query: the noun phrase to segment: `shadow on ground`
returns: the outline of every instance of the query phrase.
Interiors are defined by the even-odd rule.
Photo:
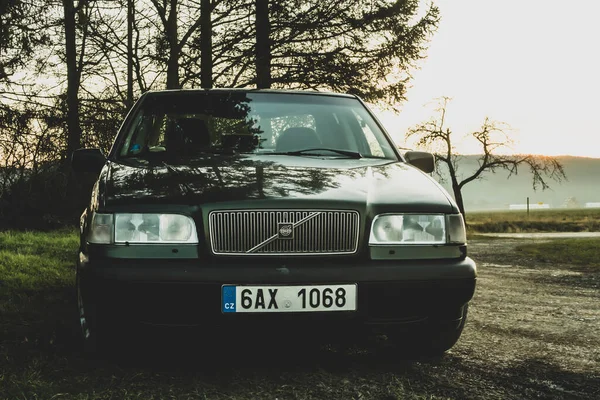
[[[13,368],[25,372],[12,371],[16,385],[10,388],[27,393],[35,393],[36,388],[50,394],[63,393],[65,398],[165,398],[196,398],[361,399],[450,398],[461,399],[491,398],[514,399],[538,398],[567,399],[596,399],[600,393],[600,381],[597,375],[569,371],[542,357],[496,364],[478,355],[473,347],[464,348],[460,345],[439,359],[404,359],[390,349],[384,338],[373,338],[358,345],[335,345],[318,342],[302,342],[301,338],[281,337],[276,340],[241,339],[242,333],[200,340],[197,332],[179,329],[167,332],[156,331],[91,359],[82,356],[70,330],[65,327],[51,348],[29,343],[29,349]],[[35,385],[24,382],[33,373],[37,378]]]

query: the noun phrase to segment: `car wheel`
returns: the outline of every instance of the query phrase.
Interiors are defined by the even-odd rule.
[[[83,351],[86,356],[95,356],[109,351],[115,341],[111,333],[112,325],[110,320],[105,319],[100,316],[95,306],[85,301],[83,296],[79,277],[77,279],[77,302],[79,321],[81,346]]]
[[[96,330],[92,325],[95,324],[92,307],[88,307],[83,300],[82,291],[79,277],[77,277],[76,291],[77,293],[77,303],[79,322],[79,328],[80,338],[83,350],[86,355],[94,355],[98,350],[98,344]]]
[[[439,323],[430,325],[426,329],[415,332],[409,332],[394,328],[390,329],[387,333],[388,340],[393,348],[398,352],[409,357],[440,357],[457,343],[463,331],[467,319],[468,309],[468,303],[462,307],[461,317],[460,321],[449,323]]]

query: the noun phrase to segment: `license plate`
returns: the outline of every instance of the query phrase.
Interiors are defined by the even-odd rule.
[[[357,307],[357,284],[345,284],[343,285],[309,285],[287,286],[246,286],[226,285],[222,286],[222,313],[255,312],[322,312],[345,311],[355,311]]]

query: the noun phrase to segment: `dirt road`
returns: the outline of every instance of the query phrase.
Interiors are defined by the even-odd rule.
[[[476,397],[478,393],[499,398],[600,398],[600,272],[594,274],[580,272],[568,265],[539,264],[514,250],[517,244],[523,243],[523,239],[505,240],[477,240],[470,243],[470,254],[478,262],[479,272],[478,287],[467,328],[460,342],[450,354],[467,372],[466,378],[473,381],[465,393],[470,397]],[[463,379],[460,387],[465,388]]]

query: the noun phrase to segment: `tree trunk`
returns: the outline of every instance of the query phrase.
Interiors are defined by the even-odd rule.
[[[65,23],[65,50],[67,73],[67,95],[66,99],[67,111],[66,119],[67,125],[67,143],[66,160],[69,162],[74,151],[81,147],[81,138],[82,134],[79,122],[79,103],[78,94],[80,83],[80,72],[77,65],[76,32],[76,11],[72,0],[63,0],[63,4]]]
[[[126,106],[129,110],[133,104],[133,36],[134,14],[134,0],[128,0],[127,7],[127,93]]]
[[[178,63],[180,50],[177,35],[178,31],[177,16],[177,0],[170,0],[170,10],[167,22],[166,30],[166,34],[169,45],[169,57],[167,63],[167,89],[180,89],[179,76],[179,65]]]
[[[269,9],[269,0],[256,0],[256,62],[257,88],[271,88],[271,51],[270,32]]]
[[[201,76],[201,84],[202,88],[212,88],[213,83],[212,80],[213,71],[212,48],[212,18],[211,14],[212,10],[211,0],[202,0],[201,7]]]
[[[453,184],[452,187],[455,199],[456,202],[460,212],[463,214],[463,219],[464,217],[466,222],[466,213],[465,213],[463,197],[462,195],[460,186],[456,184]]]

